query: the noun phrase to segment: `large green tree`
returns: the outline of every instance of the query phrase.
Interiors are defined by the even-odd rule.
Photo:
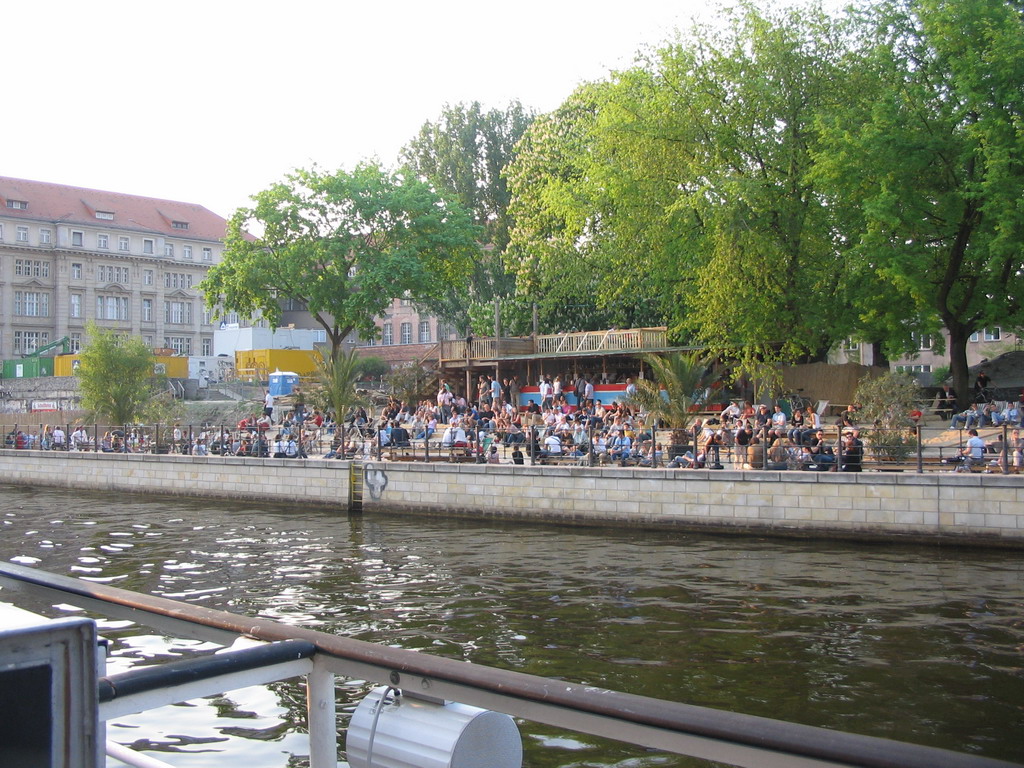
[[[598,155],[598,116],[607,83],[581,85],[556,111],[538,117],[526,132],[508,174],[513,196],[510,210],[514,223],[506,259],[516,272],[518,297],[537,306],[541,332],[585,330],[613,327],[635,327],[660,324],[662,296],[651,281],[645,249],[637,243],[617,249],[612,221],[618,215],[642,218],[650,212],[623,208],[623,199],[614,199],[600,183],[610,175],[602,166],[604,158]],[[627,267],[613,255],[626,252],[635,255],[634,267]],[[520,325],[530,318],[519,315]]]
[[[439,195],[428,183],[409,174],[396,174],[372,163],[362,163],[352,171],[297,170],[283,181],[253,196],[254,206],[238,210],[229,222],[223,260],[212,267],[200,287],[209,305],[219,312],[260,313],[275,328],[280,321],[283,301],[288,300],[308,311],[327,334],[333,358],[338,356],[343,339],[354,330],[367,339],[377,332],[373,321],[395,297],[405,296],[428,309],[440,303],[451,287],[463,285],[475,259],[479,231],[462,206]]]
[[[843,50],[843,35],[832,20],[818,10],[765,11],[743,4],[718,28],[697,28],[682,42],[662,48],[646,65],[618,75],[602,113],[605,167],[615,169],[615,192],[631,200],[631,209],[647,210],[642,232],[626,218],[620,242],[640,241],[650,249],[651,266],[664,292],[674,298],[668,316],[676,336],[699,342],[717,354],[751,360],[823,359],[836,340],[850,330],[840,249],[843,227],[842,208],[826,197],[811,176],[816,116],[842,98],[844,84],[836,77]]]
[[[599,307],[595,317],[617,324],[668,323],[675,339],[705,345],[715,353],[748,361],[821,359],[851,328],[841,249],[844,210],[826,197],[811,176],[816,116],[841,98],[844,83],[836,77],[843,50],[843,33],[819,10],[764,12],[743,4],[716,27],[698,27],[676,43],[664,46],[633,67],[613,75],[607,82],[582,87],[558,110],[537,120],[528,132],[510,174],[515,194],[512,245],[522,284],[560,301],[559,288],[579,289]]]
[[[79,366],[76,373],[82,399],[80,404],[97,419],[120,425],[136,422],[142,417],[154,394],[153,380],[154,364],[152,352],[139,337],[125,337],[89,324],[87,344],[79,356]]]
[[[477,332],[484,333],[493,325],[491,302],[496,298],[505,300],[515,292],[515,277],[506,268],[504,253],[509,237],[510,219],[509,210],[510,194],[504,172],[515,155],[517,143],[533,119],[533,114],[514,100],[506,108],[484,110],[478,102],[445,106],[437,120],[424,123],[419,133],[403,150],[400,158],[405,167],[426,180],[444,194],[458,200],[481,229],[481,249],[469,275],[468,290],[451,291],[446,301],[439,308],[444,317],[461,329],[467,327],[475,316],[481,318]]]
[[[900,294],[899,301],[872,301],[866,293],[860,308],[864,320],[887,329],[892,347],[904,346],[911,331],[947,329],[954,386],[963,406],[969,395],[966,345],[972,333],[988,325],[1020,326],[1024,288],[1024,20],[1020,3],[1003,0],[898,0],[873,6],[864,18],[858,50],[849,63],[847,79],[857,83],[857,97],[821,119],[828,142],[822,146],[818,169],[862,220],[846,256],[865,281]]]

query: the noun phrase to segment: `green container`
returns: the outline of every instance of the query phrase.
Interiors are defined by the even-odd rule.
[[[53,377],[54,368],[54,357],[40,357],[38,358],[26,358],[7,360],[3,360],[3,375],[4,379],[21,378]]]

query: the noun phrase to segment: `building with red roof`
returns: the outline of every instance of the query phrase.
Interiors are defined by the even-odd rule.
[[[73,352],[82,346],[87,321],[95,321],[100,327],[141,337],[150,348],[169,348],[186,355],[212,355],[214,328],[197,287],[211,265],[220,260],[226,228],[225,219],[200,205],[0,176],[0,358],[9,359],[28,354],[46,344],[68,336]]]

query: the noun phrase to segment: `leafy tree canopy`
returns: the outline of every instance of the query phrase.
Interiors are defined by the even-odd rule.
[[[949,333],[953,385],[963,401],[969,397],[966,345],[971,333],[988,325],[1021,326],[1024,286],[1024,20],[1019,3],[1002,0],[893,0],[870,8],[848,65],[849,77],[858,81],[857,96],[821,118],[826,141],[822,144],[819,171],[860,217],[846,258],[869,284],[898,293],[899,301],[861,303],[862,321],[887,328],[890,347],[906,349],[910,333],[945,328]]]
[[[88,328],[88,343],[79,356],[80,362],[77,373],[83,408],[91,412],[95,418],[119,425],[138,422],[144,414],[154,392],[152,383],[154,364],[152,352],[139,337],[124,337],[90,324]]]
[[[353,171],[299,170],[255,196],[253,207],[239,209],[229,222],[224,256],[200,285],[208,304],[220,312],[261,313],[275,328],[280,321],[283,300],[290,300],[308,311],[326,332],[335,358],[343,340],[352,330],[369,339],[377,332],[372,318],[383,314],[391,300],[403,295],[429,310],[441,301],[448,287],[464,284],[476,254],[479,230],[459,203],[447,201],[425,182],[412,176],[392,173],[373,163],[362,163]]]
[[[406,168],[427,181],[444,194],[458,200],[471,215],[483,233],[483,243],[468,278],[468,290],[451,290],[438,307],[441,315],[461,330],[473,325],[480,334],[494,327],[474,318],[487,315],[487,308],[495,297],[506,298],[515,292],[515,278],[506,267],[504,253],[509,238],[510,218],[509,209],[510,195],[505,176],[506,168],[515,156],[517,144],[534,116],[516,100],[503,109],[484,110],[478,102],[445,106],[438,120],[424,123],[418,135],[402,150],[401,159]]]

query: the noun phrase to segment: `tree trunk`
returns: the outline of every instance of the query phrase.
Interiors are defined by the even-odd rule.
[[[883,343],[876,341],[871,343],[873,365],[882,367],[889,368],[891,362],[883,350]]]
[[[955,326],[947,329],[950,335],[949,344],[950,364],[953,386],[957,396],[957,411],[964,411],[973,400],[973,388],[969,379],[967,356],[967,343],[972,331],[962,326]]]

